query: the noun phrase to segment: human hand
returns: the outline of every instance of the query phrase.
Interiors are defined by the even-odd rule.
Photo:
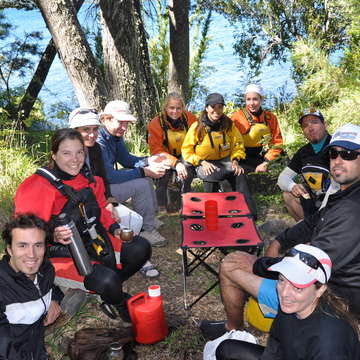
[[[183,163],[179,162],[178,162],[175,167],[177,172],[178,177],[182,180],[186,179],[188,175],[186,167]]]
[[[170,167],[160,163],[158,164],[153,164],[146,167],[144,167],[144,171],[145,175],[146,176],[157,179],[158,178],[160,178],[165,174],[166,170],[170,168]]]
[[[215,165],[205,160],[204,159],[201,163],[202,168],[205,175],[207,176],[213,173],[217,168]]]
[[[115,230],[114,233],[114,237],[115,237],[121,240],[121,235],[120,237],[121,232],[121,229],[119,228]]]
[[[59,226],[54,229],[54,241],[59,243],[63,245],[69,245],[71,242],[72,231],[66,226]]]
[[[44,326],[47,326],[55,322],[55,321],[59,316],[61,312],[61,308],[57,301],[52,300],[49,307],[46,317],[44,321]]]
[[[256,173],[259,172],[267,172],[268,162],[264,162],[260,164],[256,167],[255,171]]]
[[[305,189],[302,184],[298,184],[294,185],[291,191],[291,193],[294,197],[299,198],[300,196],[304,196],[302,197],[307,198],[309,195],[307,191]]]
[[[148,158],[148,163],[150,166],[153,165],[157,165],[162,164],[166,166],[170,166],[171,165],[171,161],[166,153],[161,153],[153,155],[149,157]]]
[[[232,163],[232,168],[234,171],[234,173],[236,176],[244,173],[244,169],[240,166],[237,160],[233,160]]]

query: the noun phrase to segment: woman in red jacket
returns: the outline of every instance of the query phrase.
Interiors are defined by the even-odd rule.
[[[148,125],[148,143],[151,155],[162,153],[166,157],[171,169],[167,170],[164,176],[157,181],[156,193],[159,209],[169,209],[168,186],[172,176],[177,176],[181,184],[181,193],[191,191],[191,183],[195,173],[194,169],[190,164],[186,164],[181,158],[181,148],[186,134],[191,124],[196,121],[196,117],[192,113],[185,110],[185,103],[181,96],[177,93],[173,92],[166,97],[164,102],[162,111],[159,115],[152,119]]]
[[[132,242],[125,243],[120,240],[120,226],[113,219],[110,212],[105,209],[106,203],[103,180],[99,177],[93,176],[84,163],[85,157],[85,149],[83,140],[80,133],[73,129],[60,129],[52,137],[50,166],[40,169],[21,183],[15,197],[15,210],[16,214],[32,212],[46,221],[50,221],[54,229],[54,238],[48,252],[56,270],[56,280],[58,285],[94,291],[101,295],[104,303],[115,305],[123,320],[129,321],[124,293],[122,291],[122,283],[139,270],[149,258],[151,253],[151,248],[148,242],[143,238],[136,236]],[[58,216],[62,213],[67,213],[76,225],[91,259],[98,263],[90,275],[83,277],[79,275],[69,254],[67,246],[70,242],[71,231],[65,226],[58,226]]]

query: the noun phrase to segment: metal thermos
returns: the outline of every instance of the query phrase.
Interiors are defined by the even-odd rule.
[[[90,259],[78,230],[73,220],[65,213],[61,213],[58,217],[58,224],[61,226],[66,226],[72,231],[71,242],[68,246],[69,250],[77,269],[78,273],[82,276],[89,275],[92,271],[92,265]]]

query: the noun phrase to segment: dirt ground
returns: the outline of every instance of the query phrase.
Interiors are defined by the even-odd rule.
[[[179,213],[169,215],[163,214],[160,218],[165,224],[159,231],[170,241],[166,247],[153,249],[152,261],[157,267],[161,274],[158,278],[152,280],[144,277],[139,273],[125,283],[123,290],[133,295],[146,290],[149,285],[159,284],[161,288],[166,316],[170,331],[169,335],[166,339],[155,345],[136,345],[135,349],[139,359],[155,360],[176,359],[202,359],[202,352],[206,341],[200,334],[197,324],[202,319],[220,320],[226,318],[221,304],[219,288],[215,287],[212,291],[189,310],[185,310],[184,305],[182,256],[175,252],[179,249],[181,242],[181,225]],[[69,358],[64,354],[66,348],[67,340],[72,337],[75,331],[84,327],[116,327],[121,326],[121,320],[111,320],[101,312],[98,301],[90,300],[73,318],[69,319],[64,316],[50,329],[48,329],[47,346],[52,359],[65,359]],[[281,228],[288,225],[289,221],[283,221],[284,214],[282,208],[278,206],[260,207],[260,219],[258,223],[268,223],[272,226],[265,226],[265,233],[261,233],[264,240],[268,241],[276,233],[280,232]],[[199,266],[188,279],[188,301],[190,302],[215,281],[215,277]],[[254,334],[261,344],[265,344],[267,335],[249,326],[245,329]],[[222,255],[216,253],[210,257],[210,262],[216,270]]]

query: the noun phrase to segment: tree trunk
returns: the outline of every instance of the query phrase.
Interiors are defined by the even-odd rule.
[[[32,78],[18,107],[18,113],[20,117],[21,121],[23,121],[29,116],[34,104],[43,85],[45,81],[51,66],[55,58],[57,51],[54,43],[52,39],[51,39],[42,55],[35,72]],[[74,4],[77,12],[78,12],[85,0],[74,0]]]
[[[190,0],[169,0],[169,14],[170,36],[170,48],[169,71],[168,91],[171,92],[175,91],[181,94],[187,104],[189,95],[189,6]]]
[[[40,9],[44,19],[51,34],[58,52],[74,87],[80,106],[86,106],[95,108],[99,110],[103,108],[107,100],[108,92],[104,81],[98,68],[94,57],[76,16],[76,12],[71,0],[37,0],[37,4]]]
[[[119,99],[128,102],[131,106],[134,113],[138,120],[137,126],[142,129],[146,124],[155,114],[158,110],[157,104],[158,104],[156,92],[150,69],[150,63],[143,22],[141,16],[140,4],[139,0],[100,0],[100,5],[102,12],[103,46],[105,77],[110,90],[109,95],[111,99]]]

